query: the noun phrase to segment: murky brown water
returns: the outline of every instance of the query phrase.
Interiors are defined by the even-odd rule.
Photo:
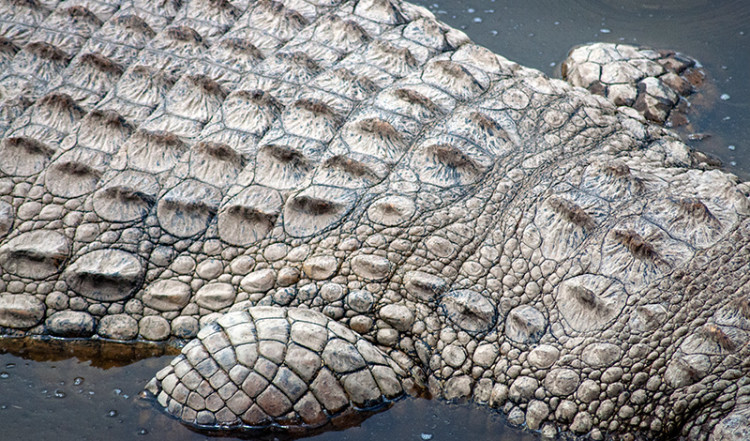
[[[441,20],[465,30],[473,39],[510,59],[552,75],[571,46],[592,41],[624,42],[679,50],[700,60],[717,84],[717,95],[699,116],[692,116],[694,130],[711,134],[707,140],[691,145],[719,157],[729,169],[744,179],[750,179],[750,87],[750,2],[743,0],[716,1],[712,0],[573,0],[562,2],[556,0],[416,1],[435,12]],[[0,340],[0,439],[27,440],[203,440],[205,436],[194,433],[137,399],[137,395],[153,374],[170,360],[169,356],[146,359],[121,367],[69,358],[52,361],[33,361],[2,351],[9,343]],[[431,438],[436,441],[458,439],[521,441],[536,439],[534,435],[504,426],[502,417],[488,410],[424,400],[403,400],[386,412],[373,416],[357,428],[320,435],[311,439],[330,440],[369,440],[373,439],[418,440]],[[49,350],[65,358],[63,348]]]

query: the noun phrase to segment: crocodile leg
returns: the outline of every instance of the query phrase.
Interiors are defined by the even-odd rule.
[[[658,51],[650,48],[608,43],[594,43],[576,47],[571,51],[561,67],[562,76],[573,86],[583,87],[596,94],[606,97],[616,105],[631,113],[635,110],[647,120],[671,126],[680,126],[688,123],[686,114],[690,105],[687,99],[703,87],[706,75],[699,62],[683,54],[664,50]]]
[[[268,307],[254,307],[249,310],[227,313],[214,323],[203,328],[195,339],[188,343],[168,367],[162,369],[146,388],[168,412],[187,424],[205,428],[240,430],[282,428],[292,432],[317,428],[330,424],[339,425],[361,413],[367,413],[387,407],[415,385],[409,376],[390,356],[355,332],[319,313],[308,309]]]
[[[745,406],[734,411],[724,418],[714,429],[709,440],[714,441],[738,441],[750,439],[750,406]]]

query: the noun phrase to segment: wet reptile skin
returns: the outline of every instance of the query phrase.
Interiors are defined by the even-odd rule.
[[[502,409],[512,421],[553,437],[558,431],[600,439],[742,440],[750,430],[750,287],[750,227],[747,185],[710,165],[669,131],[646,120],[666,120],[661,95],[679,100],[651,79],[640,89],[621,86],[622,63],[668,80],[657,53],[609,47],[567,66],[579,79],[594,78],[618,104],[511,62],[477,45],[418,6],[389,0],[187,1],[0,0],[0,330],[4,336],[48,336],[136,341],[188,341],[181,354],[146,386],[162,407],[185,423],[208,429],[232,430],[273,428],[303,434],[364,411],[383,408],[405,394],[428,394],[450,400],[468,400]],[[601,51],[622,55],[618,69],[608,71]]]

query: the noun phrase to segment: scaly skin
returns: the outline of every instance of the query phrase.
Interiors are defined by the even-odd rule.
[[[638,112],[513,63],[478,46],[419,7],[394,1],[189,1],[103,3],[14,0],[0,4],[0,94],[0,174],[1,279],[0,326],[5,335],[189,342],[171,365],[158,373],[147,388],[169,412],[189,424],[215,430],[274,428],[303,433],[424,389],[442,399],[468,399],[503,409],[514,422],[553,436],[559,429],[599,439],[660,438],[739,440],[750,428],[748,255],[750,251],[747,187],[725,172],[711,169],[672,133],[648,122]],[[653,121],[664,109],[650,79],[638,109]],[[653,56],[647,68],[673,62]],[[602,84],[622,84],[602,74]],[[577,71],[573,56],[567,73]]]

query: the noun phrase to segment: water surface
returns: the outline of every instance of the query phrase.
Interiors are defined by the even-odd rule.
[[[672,49],[691,56],[702,62],[716,89],[707,95],[705,101],[691,116],[692,124],[690,130],[711,135],[703,141],[687,143],[693,147],[719,158],[726,168],[746,180],[750,180],[750,26],[750,2],[743,0],[586,0],[482,0],[434,1],[418,0],[414,2],[430,9],[441,20],[464,31],[477,43],[487,47],[511,60],[558,77],[559,65],[571,48],[577,45],[597,41],[649,46],[658,49]]]
[[[716,92],[693,118],[691,130],[711,134],[705,141],[690,143],[695,147],[719,157],[728,169],[745,179],[750,179],[750,149],[747,142],[750,136],[750,80],[750,3],[743,0],[712,1],[706,0],[671,0],[649,1],[617,0],[575,0],[563,2],[554,0],[494,1],[465,0],[448,2],[417,1],[436,13],[440,19],[463,30],[475,41],[515,61],[553,75],[569,49],[574,45],[595,41],[622,42],[678,50],[699,59],[715,82]],[[2,439],[34,440],[203,440],[207,437],[195,433],[137,399],[137,395],[153,374],[170,360],[169,356],[147,359],[123,366],[65,357],[64,351],[57,349],[63,359],[33,360],[2,352],[7,343],[0,340],[0,423]],[[399,402],[387,412],[375,415],[356,428],[316,436],[317,440],[462,440],[524,441],[538,438],[526,432],[505,427],[503,418],[490,410],[431,401],[410,399]]]
[[[91,361],[91,354],[69,358],[67,353],[54,354],[61,346],[44,348],[44,355],[24,353],[16,349],[6,353],[0,348],[0,439],[73,441],[106,439],[112,441],[138,440],[171,441],[194,441],[215,439],[192,431],[154,407],[151,401],[140,398],[139,394],[153,374],[171,361],[173,355],[162,355],[122,365],[128,357],[112,360],[96,355]],[[386,412],[375,414],[360,425],[343,431],[328,432],[307,439],[318,441],[372,440],[381,439],[404,440],[452,440],[456,439],[534,441],[538,439],[536,435],[507,427],[504,418],[498,413],[471,405],[448,405],[439,401],[409,398],[397,402]]]

